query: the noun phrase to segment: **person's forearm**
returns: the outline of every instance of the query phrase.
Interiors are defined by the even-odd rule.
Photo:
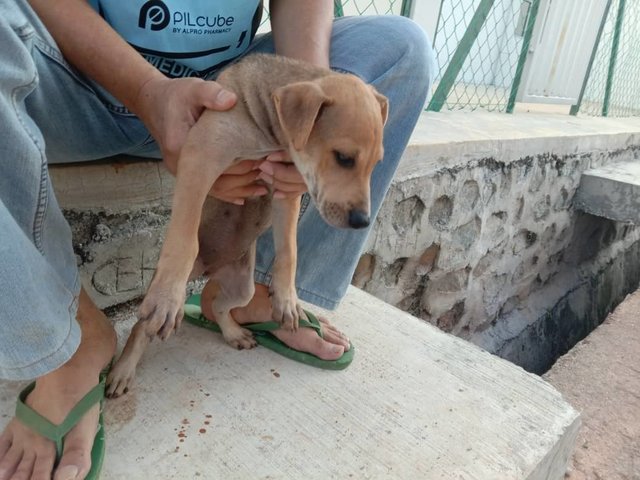
[[[325,67],[329,67],[329,57],[330,41],[333,17],[333,0],[270,0],[270,7],[271,23],[276,53],[282,55],[307,61]]]
[[[56,41],[66,59],[76,68],[99,83],[137,115],[137,98],[141,88],[148,81],[163,75],[147,62],[110,27],[84,0],[28,0]]]

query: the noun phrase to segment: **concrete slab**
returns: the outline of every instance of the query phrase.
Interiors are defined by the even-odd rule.
[[[583,425],[579,434],[576,451],[573,457],[571,471],[567,478],[571,480],[640,480],[640,289],[626,298],[607,318],[604,323],[557,362],[544,378],[557,388],[581,413]]]
[[[528,156],[534,157],[542,152],[558,156],[603,151],[616,151],[640,143],[640,117],[623,118],[577,117],[566,115],[542,113],[517,113],[511,115],[476,111],[471,113],[457,112],[424,113],[414,131],[395,178],[396,182],[425,175],[426,173],[448,168],[454,169],[472,160],[487,158],[508,164]]]
[[[97,162],[50,165],[50,174],[60,205],[65,209],[85,211],[97,211],[111,213],[130,212],[143,209],[170,208],[174,182],[174,177],[165,169],[160,161],[122,155]]]
[[[262,348],[239,352],[225,345],[219,336],[188,325],[175,337],[163,344],[154,341],[138,371],[137,385],[126,397],[108,403],[106,411],[108,450],[103,479],[183,479],[206,478],[239,479],[253,478],[286,479],[397,479],[558,480],[563,478],[579,427],[579,415],[551,386],[538,377],[351,287],[341,307],[331,317],[347,332],[358,350],[353,364],[343,372],[328,372],[298,364]],[[0,383],[0,415],[3,424],[11,413],[19,384]],[[116,323],[121,332],[131,327],[131,319]]]
[[[633,160],[600,167],[584,172],[581,178],[580,185],[576,193],[574,204],[577,208],[591,214],[622,222],[628,222],[640,225],[640,160]]]

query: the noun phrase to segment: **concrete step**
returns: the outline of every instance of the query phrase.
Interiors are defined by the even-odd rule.
[[[632,161],[621,162],[585,171],[582,175],[579,187],[576,193],[574,204],[577,208],[593,215],[604,217],[614,221],[627,222],[640,225],[640,160],[630,160]]]
[[[640,289],[627,297],[601,325],[567,354],[558,360],[544,378],[557,388],[581,413],[582,423],[575,452],[572,459],[568,480],[588,480],[595,479],[618,480],[640,480]]]
[[[260,347],[251,351],[236,351],[224,344],[220,336],[188,325],[166,343],[153,342],[138,370],[137,385],[123,398],[108,402],[105,414],[108,443],[103,479],[184,479],[205,478],[238,479],[257,478],[282,479],[394,479],[557,480],[562,479],[580,426],[578,413],[545,381],[460,339],[447,334],[351,286],[344,302],[331,318],[348,333],[357,350],[353,365],[343,372],[323,371],[299,364]],[[20,384],[0,382],[0,415],[3,424],[11,414]],[[116,323],[119,332],[127,332],[133,321],[132,313]]]

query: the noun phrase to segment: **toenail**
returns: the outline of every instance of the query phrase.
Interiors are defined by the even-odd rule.
[[[56,480],[73,480],[78,476],[79,470],[77,466],[71,465],[66,466],[62,467],[56,472],[55,477]]]

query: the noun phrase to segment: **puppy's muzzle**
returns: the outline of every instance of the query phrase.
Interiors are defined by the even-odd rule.
[[[366,228],[370,223],[370,218],[367,212],[357,209],[351,209],[349,212],[348,222],[350,227],[356,229]]]

